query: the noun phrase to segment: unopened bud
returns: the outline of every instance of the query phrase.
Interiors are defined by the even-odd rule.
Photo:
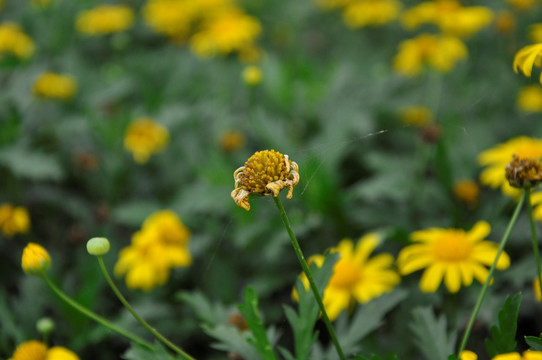
[[[100,256],[104,255],[108,253],[110,249],[110,243],[108,239],[104,237],[95,237],[90,239],[87,243],[87,250],[90,255],[99,256]]]

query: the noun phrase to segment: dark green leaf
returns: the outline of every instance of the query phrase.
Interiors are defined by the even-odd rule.
[[[436,318],[430,307],[418,307],[413,310],[413,321],[409,324],[414,336],[414,342],[418,348],[428,360],[447,360],[449,355],[453,353],[456,336],[455,332],[447,335],[446,326],[446,320],[444,316]]]
[[[512,297],[507,297],[503,306],[499,311],[498,316],[498,324],[491,326],[491,332],[492,338],[485,340],[486,349],[491,357],[501,354],[515,351],[516,347],[515,337],[517,328],[517,321],[521,299],[521,293],[517,293]]]
[[[531,336],[526,336],[525,339],[531,350],[538,351],[542,351],[542,333],[539,337]]]

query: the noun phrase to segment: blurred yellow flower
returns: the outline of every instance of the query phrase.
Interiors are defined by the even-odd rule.
[[[542,63],[542,43],[537,43],[539,44],[530,45],[523,48],[518,51],[515,56],[513,64],[514,71],[517,73],[519,68],[526,77],[530,77],[534,66],[540,67]],[[540,77],[540,81],[542,84],[542,73]]]
[[[528,351],[524,351],[522,355],[516,352],[501,354],[498,355],[492,358],[492,360],[542,360],[542,352],[540,351],[534,351],[526,350]]]
[[[237,131],[227,131],[221,135],[220,140],[220,145],[223,151],[228,152],[234,151],[241,148],[246,143],[246,139],[245,135],[241,132]]]
[[[471,180],[460,180],[454,184],[453,189],[454,196],[459,200],[467,205],[472,207],[477,205],[478,201],[479,193],[479,187],[477,183]]]
[[[63,347],[57,346],[47,349],[46,344],[36,340],[31,340],[23,343],[18,346],[12,356],[9,360],[79,360],[79,357],[74,352]]]
[[[532,9],[539,4],[539,0],[505,0],[510,4],[517,10],[523,11]]]
[[[342,16],[347,25],[352,28],[358,28],[366,26],[381,26],[389,23],[397,19],[402,7],[402,3],[396,0],[355,0],[345,4]]]
[[[400,109],[399,114],[401,121],[406,125],[411,125],[419,127],[423,127],[431,124],[433,120],[433,116],[431,111],[427,107],[419,106],[408,106]]]
[[[0,25],[0,60],[4,54],[14,55],[20,59],[28,59],[34,52],[35,46],[33,40],[23,32],[21,28],[18,24],[11,22],[5,22]]]
[[[533,212],[533,218],[539,221],[542,222],[542,191],[533,191],[530,196],[532,206],[534,207]]]
[[[509,34],[515,29],[516,25],[516,21],[515,16],[511,11],[505,10],[501,10],[496,14],[495,21],[495,26],[497,31],[503,34]]]
[[[323,295],[323,303],[330,320],[334,321],[344,309],[352,310],[356,302],[363,304],[387,292],[391,292],[396,285],[400,283],[400,277],[392,267],[394,260],[392,255],[385,253],[370,257],[371,254],[381,241],[381,237],[373,232],[362,237],[354,247],[353,241],[349,239],[344,239],[335,247],[330,249],[331,252],[339,253],[340,257],[333,269],[333,273]],[[324,263],[324,255],[314,255],[309,258],[309,263],[313,262],[320,266]],[[304,273],[300,277],[307,291],[309,288],[309,283]],[[298,300],[298,295],[294,288],[293,299]]]
[[[44,273],[49,269],[51,262],[50,256],[46,250],[40,244],[29,242],[23,250],[21,265],[23,269],[27,274],[32,275],[40,275]]]
[[[225,55],[232,52],[241,51],[246,48],[250,48],[254,47],[254,43],[261,31],[261,26],[259,20],[246,14],[237,8],[232,7],[226,10],[219,11],[204,19],[198,31],[190,38],[190,45],[193,52],[200,57],[211,57],[219,55]]]
[[[516,189],[510,186],[505,176],[505,170],[507,166],[512,160],[515,153],[519,159],[540,159],[542,156],[542,140],[521,136],[509,140],[506,142],[484,151],[478,157],[478,162],[481,166],[486,167],[480,174],[480,180],[481,184],[489,186],[493,188],[501,188],[501,191],[508,196],[517,197],[521,194],[521,190]]]
[[[167,282],[172,268],[189,266],[193,261],[188,248],[190,232],[181,221],[175,213],[169,210],[163,210],[153,214],[146,219],[141,229],[132,236],[131,245],[121,250],[114,271],[117,276],[126,275],[126,285],[131,289],[140,289],[148,291]]]
[[[476,360],[478,359],[477,354],[474,353],[474,352],[467,350],[463,350],[460,355],[459,360]]]
[[[478,221],[471,230],[434,228],[413,232],[410,237],[415,244],[407,246],[400,251],[397,263],[401,274],[406,275],[425,268],[420,283],[420,289],[424,292],[435,292],[443,280],[445,285],[452,294],[460,290],[461,285],[470,286],[475,279],[484,284],[489,273],[486,267],[491,266],[497,253],[498,245],[492,242],[483,240],[490,233],[490,225],[484,221]],[[500,256],[496,267],[500,270],[508,268],[510,264],[510,259],[504,251]]]
[[[467,49],[463,42],[457,38],[448,36],[439,36],[428,34],[421,34],[415,38],[403,41],[399,46],[399,53],[395,56],[393,65],[395,70],[400,73],[407,76],[413,76],[417,75],[422,71],[423,65],[427,64],[433,68],[441,72],[450,72],[458,61],[466,58],[468,53]]]
[[[124,146],[127,150],[131,152],[136,162],[140,164],[146,163],[149,159],[151,155],[162,151],[169,142],[169,132],[165,127],[157,123],[150,118],[139,118],[132,122],[128,127],[125,133]]]
[[[248,66],[243,70],[242,77],[244,82],[248,85],[254,86],[255,85],[259,84],[261,81],[263,76],[261,71],[259,67],[257,66]]]
[[[146,22],[149,26],[157,32],[181,40],[185,39],[188,35],[192,24],[195,20],[199,9],[195,0],[148,0],[142,8],[143,15]]]
[[[14,206],[8,203],[3,203],[5,204],[0,205],[0,231],[6,236],[10,237],[18,233],[27,233],[30,228],[30,218],[28,212],[24,207],[18,206]]]
[[[75,94],[77,90],[77,84],[75,78],[70,75],[59,74],[50,72],[44,72],[38,76],[33,85],[33,94],[46,98],[49,98],[61,100],[67,100],[72,98]]]
[[[122,5],[100,5],[92,9],[80,12],[77,16],[76,23],[76,28],[79,32],[90,35],[104,35],[124,31],[130,28],[133,24],[135,16],[133,11],[130,7]]]
[[[530,86],[527,86],[520,89],[517,100],[517,104],[520,109],[526,112],[542,112],[542,87],[539,85],[534,85]]]

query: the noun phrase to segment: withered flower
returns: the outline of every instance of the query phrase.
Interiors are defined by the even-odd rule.
[[[511,162],[506,166],[506,177],[510,185],[517,188],[523,188],[535,186],[542,181],[542,163],[538,159],[528,158],[520,159],[515,153]]]

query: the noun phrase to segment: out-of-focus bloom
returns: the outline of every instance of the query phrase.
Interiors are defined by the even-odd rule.
[[[33,40],[23,32],[21,28],[18,24],[11,22],[5,22],[0,25],[0,59],[6,54],[15,56],[21,59],[27,59],[33,55],[35,47]]]
[[[516,20],[514,14],[510,11],[506,10],[502,10],[497,13],[495,19],[495,27],[498,32],[504,34],[510,34],[516,27]]]
[[[44,72],[38,76],[33,85],[33,93],[38,96],[61,100],[67,100],[72,98],[75,94],[77,90],[77,84],[74,78],[70,75],[66,75],[49,72]]]
[[[218,12],[208,18],[204,19],[199,30],[190,38],[190,45],[195,54],[201,57],[211,57],[219,55],[223,55],[249,48],[254,47],[254,43],[261,31],[261,26],[259,20],[246,14],[237,8],[233,7],[232,8]]]
[[[401,120],[403,124],[407,125],[411,125],[419,127],[423,127],[431,124],[433,120],[433,116],[431,111],[427,107],[419,106],[408,106],[400,109],[399,114]]]
[[[194,20],[198,10],[196,2],[188,0],[149,0],[144,6],[142,10],[144,18],[147,24],[157,32],[181,40],[185,39],[188,35],[190,31],[191,25]]]
[[[131,152],[136,162],[140,164],[146,163],[149,159],[151,155],[162,151],[169,142],[169,132],[165,127],[157,123],[150,118],[139,118],[132,122],[128,127],[125,133],[124,146],[127,150]]]
[[[274,150],[265,150],[254,153],[245,163],[245,165],[239,168],[234,172],[235,188],[231,193],[231,195],[237,205],[248,211],[250,210],[249,195],[272,195],[276,198],[281,190],[288,187],[289,189],[287,196],[288,199],[292,198],[294,186],[299,182],[299,171],[297,163],[288,159],[288,155],[284,155]]]
[[[40,245],[32,242],[27,244],[23,251],[21,262],[22,267],[25,272],[30,275],[41,275],[49,269],[51,261],[50,257],[48,253],[45,248]]]
[[[242,132],[238,131],[227,131],[221,135],[220,140],[220,145],[223,151],[228,152],[234,151],[242,147],[246,142],[246,137]]]
[[[79,32],[90,35],[104,35],[124,31],[130,28],[133,24],[135,17],[134,12],[130,7],[122,5],[101,5],[92,9],[80,12],[77,17],[76,24],[76,28]]]
[[[4,204],[0,205],[0,231],[6,236],[10,237],[18,233],[27,233],[30,227],[30,218],[28,212],[24,207],[18,206],[14,206],[5,202]]]
[[[403,41],[400,45],[398,54],[394,57],[394,69],[401,74],[408,76],[413,76],[417,75],[422,71],[423,65],[427,64],[433,68],[441,72],[450,72],[458,61],[466,58],[468,53],[467,49],[463,42],[457,38],[448,36],[439,36],[428,34],[422,34],[415,38]]]
[[[533,191],[530,197],[532,206],[534,207],[533,212],[533,218],[539,221],[542,222],[542,191]]]
[[[385,253],[370,257],[371,254],[381,241],[379,235],[371,232],[360,239],[354,248],[353,240],[345,239],[329,251],[338,253],[340,257],[334,266],[332,275],[323,295],[323,303],[330,320],[334,321],[344,309],[351,310],[356,302],[363,304],[387,292],[391,292],[396,285],[400,283],[400,277],[392,267],[394,260],[392,255]],[[309,263],[313,262],[320,266],[324,263],[324,255],[314,255],[309,258]],[[300,276],[306,290],[309,290],[309,282],[304,273]],[[297,301],[298,295],[294,288],[293,296]]]
[[[459,360],[476,360],[478,359],[477,354],[474,353],[474,352],[467,350],[463,350],[460,355],[459,358]]]
[[[472,207],[477,205],[478,201],[479,193],[479,187],[477,183],[471,180],[462,180],[455,183],[453,187],[453,192],[456,198],[467,205]]]
[[[533,282],[533,288],[535,295],[536,299],[540,302],[542,302],[542,295],[539,282],[537,278],[535,278],[535,280]]]
[[[539,44],[530,45],[523,48],[518,51],[515,56],[513,64],[514,71],[517,73],[519,68],[526,77],[530,77],[534,66],[540,67],[542,63],[542,43],[537,43]],[[542,73],[540,77],[540,81],[542,84]]]
[[[524,87],[519,92],[517,100],[517,104],[520,109],[526,112],[542,112],[542,87],[538,85],[533,85]]]
[[[242,77],[244,82],[248,85],[253,86],[259,84],[261,81],[263,76],[261,71],[259,67],[257,66],[248,66],[243,70]]]
[[[516,10],[523,11],[532,9],[538,5],[539,1],[537,0],[506,0],[506,2],[507,2],[513,6]]]
[[[498,244],[483,240],[490,232],[490,225],[484,221],[478,221],[471,230],[434,228],[413,232],[410,237],[415,244],[407,246],[400,251],[397,263],[401,274],[406,275],[425,268],[420,283],[420,289],[424,292],[435,292],[443,280],[445,285],[452,294],[460,290],[461,285],[470,286],[475,278],[482,284],[486,281],[489,271],[485,268],[492,265],[498,250]],[[508,268],[510,264],[509,256],[503,251],[497,262],[496,268],[500,270]]]
[[[47,349],[46,344],[36,340],[31,340],[23,343],[18,346],[12,356],[9,360],[79,360],[79,357],[75,353],[68,349],[63,347],[57,346]]]
[[[542,181],[542,164],[539,159],[527,158],[519,159],[515,153],[512,160],[505,169],[505,176],[511,186],[517,188],[527,188],[534,187]]]
[[[55,325],[54,321],[50,318],[49,317],[45,317],[40,319],[39,319],[36,324],[36,328],[38,332],[44,335],[48,335],[49,334],[55,329]]]
[[[132,237],[131,245],[121,250],[114,271],[117,276],[126,275],[126,285],[132,289],[140,289],[148,291],[167,282],[172,268],[189,266],[193,261],[188,248],[190,232],[175,213],[169,210],[163,210],[153,214],[146,219],[140,231],[136,232]]]
[[[478,156],[478,161],[480,165],[486,167],[481,173],[480,178],[481,184],[489,186],[493,188],[500,188],[504,194],[514,197],[518,197],[521,191],[510,186],[505,176],[505,169],[512,160],[515,153],[521,161],[521,159],[540,159],[542,156],[542,140],[539,139],[520,136],[498,145],[483,152]]]
[[[542,360],[542,352],[540,351],[534,351],[526,350],[528,351],[524,351],[522,355],[516,352],[501,354],[498,355],[492,358],[492,360]]]
[[[385,25],[397,19],[401,10],[402,6],[401,2],[394,0],[355,0],[346,4],[342,15],[345,22],[350,28],[358,28],[368,26],[380,26]]]

